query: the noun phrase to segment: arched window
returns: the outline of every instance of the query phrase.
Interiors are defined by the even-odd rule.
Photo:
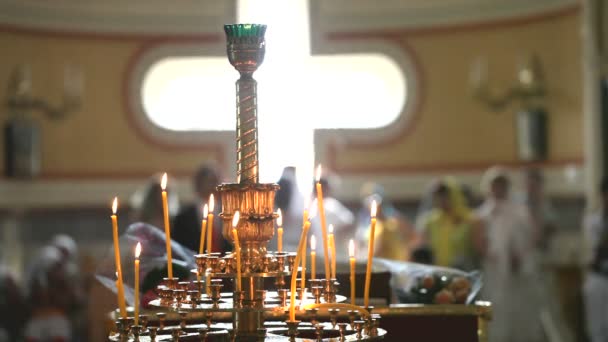
[[[260,142],[260,174],[262,182],[275,182],[285,165],[297,166],[301,184],[305,189],[311,183],[314,157],[313,129],[364,129],[388,126],[400,116],[407,100],[406,77],[399,64],[389,56],[377,53],[364,53],[324,56],[311,56],[307,5],[307,1],[270,1],[240,0],[239,5],[239,22],[258,22],[268,24],[266,59],[254,76],[258,81],[259,128]],[[236,125],[234,83],[238,76],[225,57],[166,57],[153,62],[143,76],[141,91],[143,110],[153,124],[168,130],[179,131],[233,131]]]

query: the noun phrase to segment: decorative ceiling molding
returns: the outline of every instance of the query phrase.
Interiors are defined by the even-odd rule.
[[[355,32],[385,30],[427,28],[444,26],[463,25],[481,22],[488,22],[532,16],[576,7],[580,4],[578,0],[435,0],[385,0],[381,1],[365,0],[310,0],[312,26],[323,32]]]
[[[236,0],[227,1],[221,0],[181,0],[177,1],[155,0],[131,0],[127,1],[119,0],[56,0],[52,1],[38,0],[0,0],[0,25],[45,31],[63,31],[68,32],[104,34],[178,35],[185,35],[207,33],[219,33],[222,29],[224,23],[234,21],[236,16]]]

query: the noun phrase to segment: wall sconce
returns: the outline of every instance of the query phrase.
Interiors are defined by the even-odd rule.
[[[471,83],[473,90],[473,97],[493,111],[501,111],[513,102],[517,102],[520,108],[516,117],[516,123],[518,138],[518,157],[525,161],[541,161],[547,159],[548,149],[548,119],[544,103],[547,93],[544,77],[539,59],[535,55],[531,55],[517,68],[517,80],[514,85],[501,92],[490,86],[488,79],[487,65],[484,59],[478,59],[471,69]]]
[[[24,178],[32,178],[40,173],[40,128],[38,122],[33,119],[33,113],[39,113],[52,120],[58,120],[63,119],[81,108],[84,85],[82,71],[74,66],[66,66],[64,73],[62,102],[58,105],[52,105],[50,102],[32,95],[31,71],[29,67],[23,65],[13,68],[8,81],[5,104],[9,114],[8,119],[4,125],[5,143],[5,173],[7,177]]]

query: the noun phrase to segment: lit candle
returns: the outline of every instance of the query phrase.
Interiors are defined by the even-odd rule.
[[[138,242],[135,249],[135,270],[134,277],[135,275],[134,288],[134,325],[138,325],[140,305],[139,297],[140,293],[139,277],[140,269],[140,262],[139,258],[141,253],[141,246],[140,242]]]
[[[170,229],[169,214],[167,196],[166,188],[167,182],[167,173],[164,173],[161,180],[162,196],[162,200],[164,220],[166,239],[167,266],[168,270],[168,278],[173,278],[172,260],[171,247],[171,238]]]
[[[127,316],[126,306],[124,294],[124,287],[121,266],[121,262],[120,255],[118,234],[117,211],[118,202],[117,197],[115,197],[112,206],[112,213],[111,218],[113,230],[113,238],[115,257],[115,264],[117,276],[117,293],[119,309],[121,317],[126,318]]]
[[[376,217],[377,205],[375,199],[371,206],[371,220],[369,240],[367,265],[364,292],[364,306],[367,307],[369,306],[369,293],[371,282],[371,272],[373,259],[374,249],[375,228],[376,224]]]
[[[310,246],[311,250],[310,254],[311,262],[311,279],[316,279],[316,239],[314,233],[312,236],[311,234]]]
[[[212,242],[214,226],[213,227],[214,219],[214,196],[212,193],[209,198],[209,212],[208,216],[207,243],[207,250],[208,254],[213,252],[212,247]]]
[[[307,221],[304,225],[301,235],[293,268],[292,273],[291,283],[290,304],[290,308],[289,315],[290,321],[295,321],[295,301],[296,285],[296,281],[298,270],[298,265],[300,265],[302,255],[302,251],[305,247],[304,244],[305,236],[307,236],[308,231],[310,227],[310,221]]]
[[[236,261],[237,275],[236,290],[241,292],[241,261],[240,246],[238,237],[238,233],[236,228],[238,225],[240,215],[238,210],[233,215],[232,225],[233,229],[232,230],[233,237],[235,249]]]
[[[355,250],[354,240],[352,238],[349,242],[348,249],[349,253],[350,271],[350,277],[351,299],[351,305],[355,305],[356,292],[355,289]]]
[[[208,210],[208,206],[209,205],[205,204],[203,210],[203,218],[201,226],[201,231],[199,247],[199,254],[202,254],[204,250],[204,245],[206,233],[207,223]]]
[[[310,198],[306,199],[305,197],[305,206],[303,212],[303,217],[302,226],[304,226],[309,219],[309,211],[311,199]]]
[[[304,236],[304,239],[302,251],[302,258],[301,260],[302,264],[301,277],[301,281],[300,288],[301,288],[303,292],[305,288],[306,268],[307,250],[307,236]]]
[[[282,213],[280,207],[277,212],[278,213],[277,222],[278,227],[277,232],[278,243],[277,246],[278,252],[282,252],[283,246],[283,237],[282,218]]]
[[[329,236],[328,237],[331,256],[331,276],[334,280],[336,277],[336,252],[335,243],[334,232],[334,227],[331,223],[328,227]]]
[[[322,235],[323,240],[324,258],[324,262],[326,279],[329,280],[330,278],[330,267],[329,260],[328,256],[329,252],[326,221],[323,203],[323,195],[322,186],[320,182],[322,170],[321,165],[319,164],[316,171],[316,185],[317,197],[318,213],[320,218]]]

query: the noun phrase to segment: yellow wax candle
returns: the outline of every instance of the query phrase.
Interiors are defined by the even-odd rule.
[[[304,236],[304,240],[302,253],[303,253],[301,261],[302,261],[301,280],[300,288],[301,288],[303,292],[305,288],[306,268],[307,250],[307,236]]]
[[[371,282],[371,272],[373,259],[374,249],[375,228],[376,224],[376,217],[377,205],[375,199],[371,206],[371,220],[369,241],[368,252],[368,258],[367,263],[365,283],[364,292],[364,306],[367,307],[369,306],[369,293]]]
[[[237,275],[236,290],[240,292],[242,288],[241,285],[241,258],[240,247],[237,229],[236,228],[238,225],[239,219],[239,215],[240,217],[239,211],[236,211],[233,216],[232,224],[233,228],[232,231],[235,249],[236,261]]]
[[[126,318],[127,316],[126,306],[124,294],[124,287],[121,267],[121,263],[119,245],[118,233],[117,212],[118,202],[117,197],[115,197],[112,206],[112,213],[111,218],[113,230],[113,240],[115,256],[115,263],[117,278],[117,297],[119,309],[121,317]]]
[[[208,226],[207,231],[207,250],[208,254],[213,252],[212,247],[212,242],[214,226],[214,213],[213,215],[214,209],[214,196],[215,195],[211,194],[209,200],[209,212],[207,221]]]
[[[303,217],[302,226],[306,225],[305,224],[309,219],[309,211],[310,203],[306,203],[303,212]],[[306,200],[309,201],[310,201],[310,199]]]
[[[134,272],[135,270],[134,277],[135,277],[134,284],[134,325],[138,325],[139,320],[140,300],[139,302],[140,288],[139,281],[140,265],[140,261],[139,259],[141,251],[141,244],[138,242],[135,249],[135,267]]]
[[[334,280],[336,277],[336,253],[334,232],[334,227],[331,223],[328,228],[329,234],[328,238],[331,256],[331,276]]]
[[[348,249],[349,253],[350,271],[350,284],[351,292],[350,290],[351,298],[351,305],[355,305],[356,298],[355,281],[355,267],[356,263],[355,258],[355,248],[353,239],[352,238],[349,242]]]
[[[310,251],[311,265],[311,279],[316,279],[316,239],[314,233],[313,235],[311,235],[310,243],[311,253]]]
[[[170,229],[169,214],[167,196],[166,188],[167,182],[167,173],[164,173],[161,180],[162,196],[163,213],[166,238],[166,247],[167,259],[168,277],[173,278],[172,260],[171,247],[171,238]]]
[[[282,252],[283,246],[283,237],[282,218],[282,213],[280,207],[277,212],[278,213],[277,222],[278,227],[277,232],[277,240],[278,238],[277,248],[278,252]]]
[[[316,185],[317,197],[318,213],[320,218],[322,235],[323,241],[323,245],[325,273],[326,279],[329,280],[331,275],[330,272],[329,255],[328,257],[329,251],[328,242],[326,221],[323,203],[323,195],[322,186],[320,182],[322,169],[320,164],[319,164],[316,171]]]
[[[301,235],[293,268],[292,272],[291,285],[290,302],[290,306],[289,317],[290,321],[295,321],[295,301],[296,285],[296,281],[298,270],[298,265],[300,265],[300,260],[302,256],[302,249],[305,248],[304,243],[304,238],[307,234],[310,227],[310,221],[307,221],[304,225]]]
[[[204,250],[204,245],[206,233],[207,223],[208,210],[208,206],[209,205],[205,204],[203,210],[203,218],[201,226],[201,232],[199,246],[199,254],[202,254]]]

